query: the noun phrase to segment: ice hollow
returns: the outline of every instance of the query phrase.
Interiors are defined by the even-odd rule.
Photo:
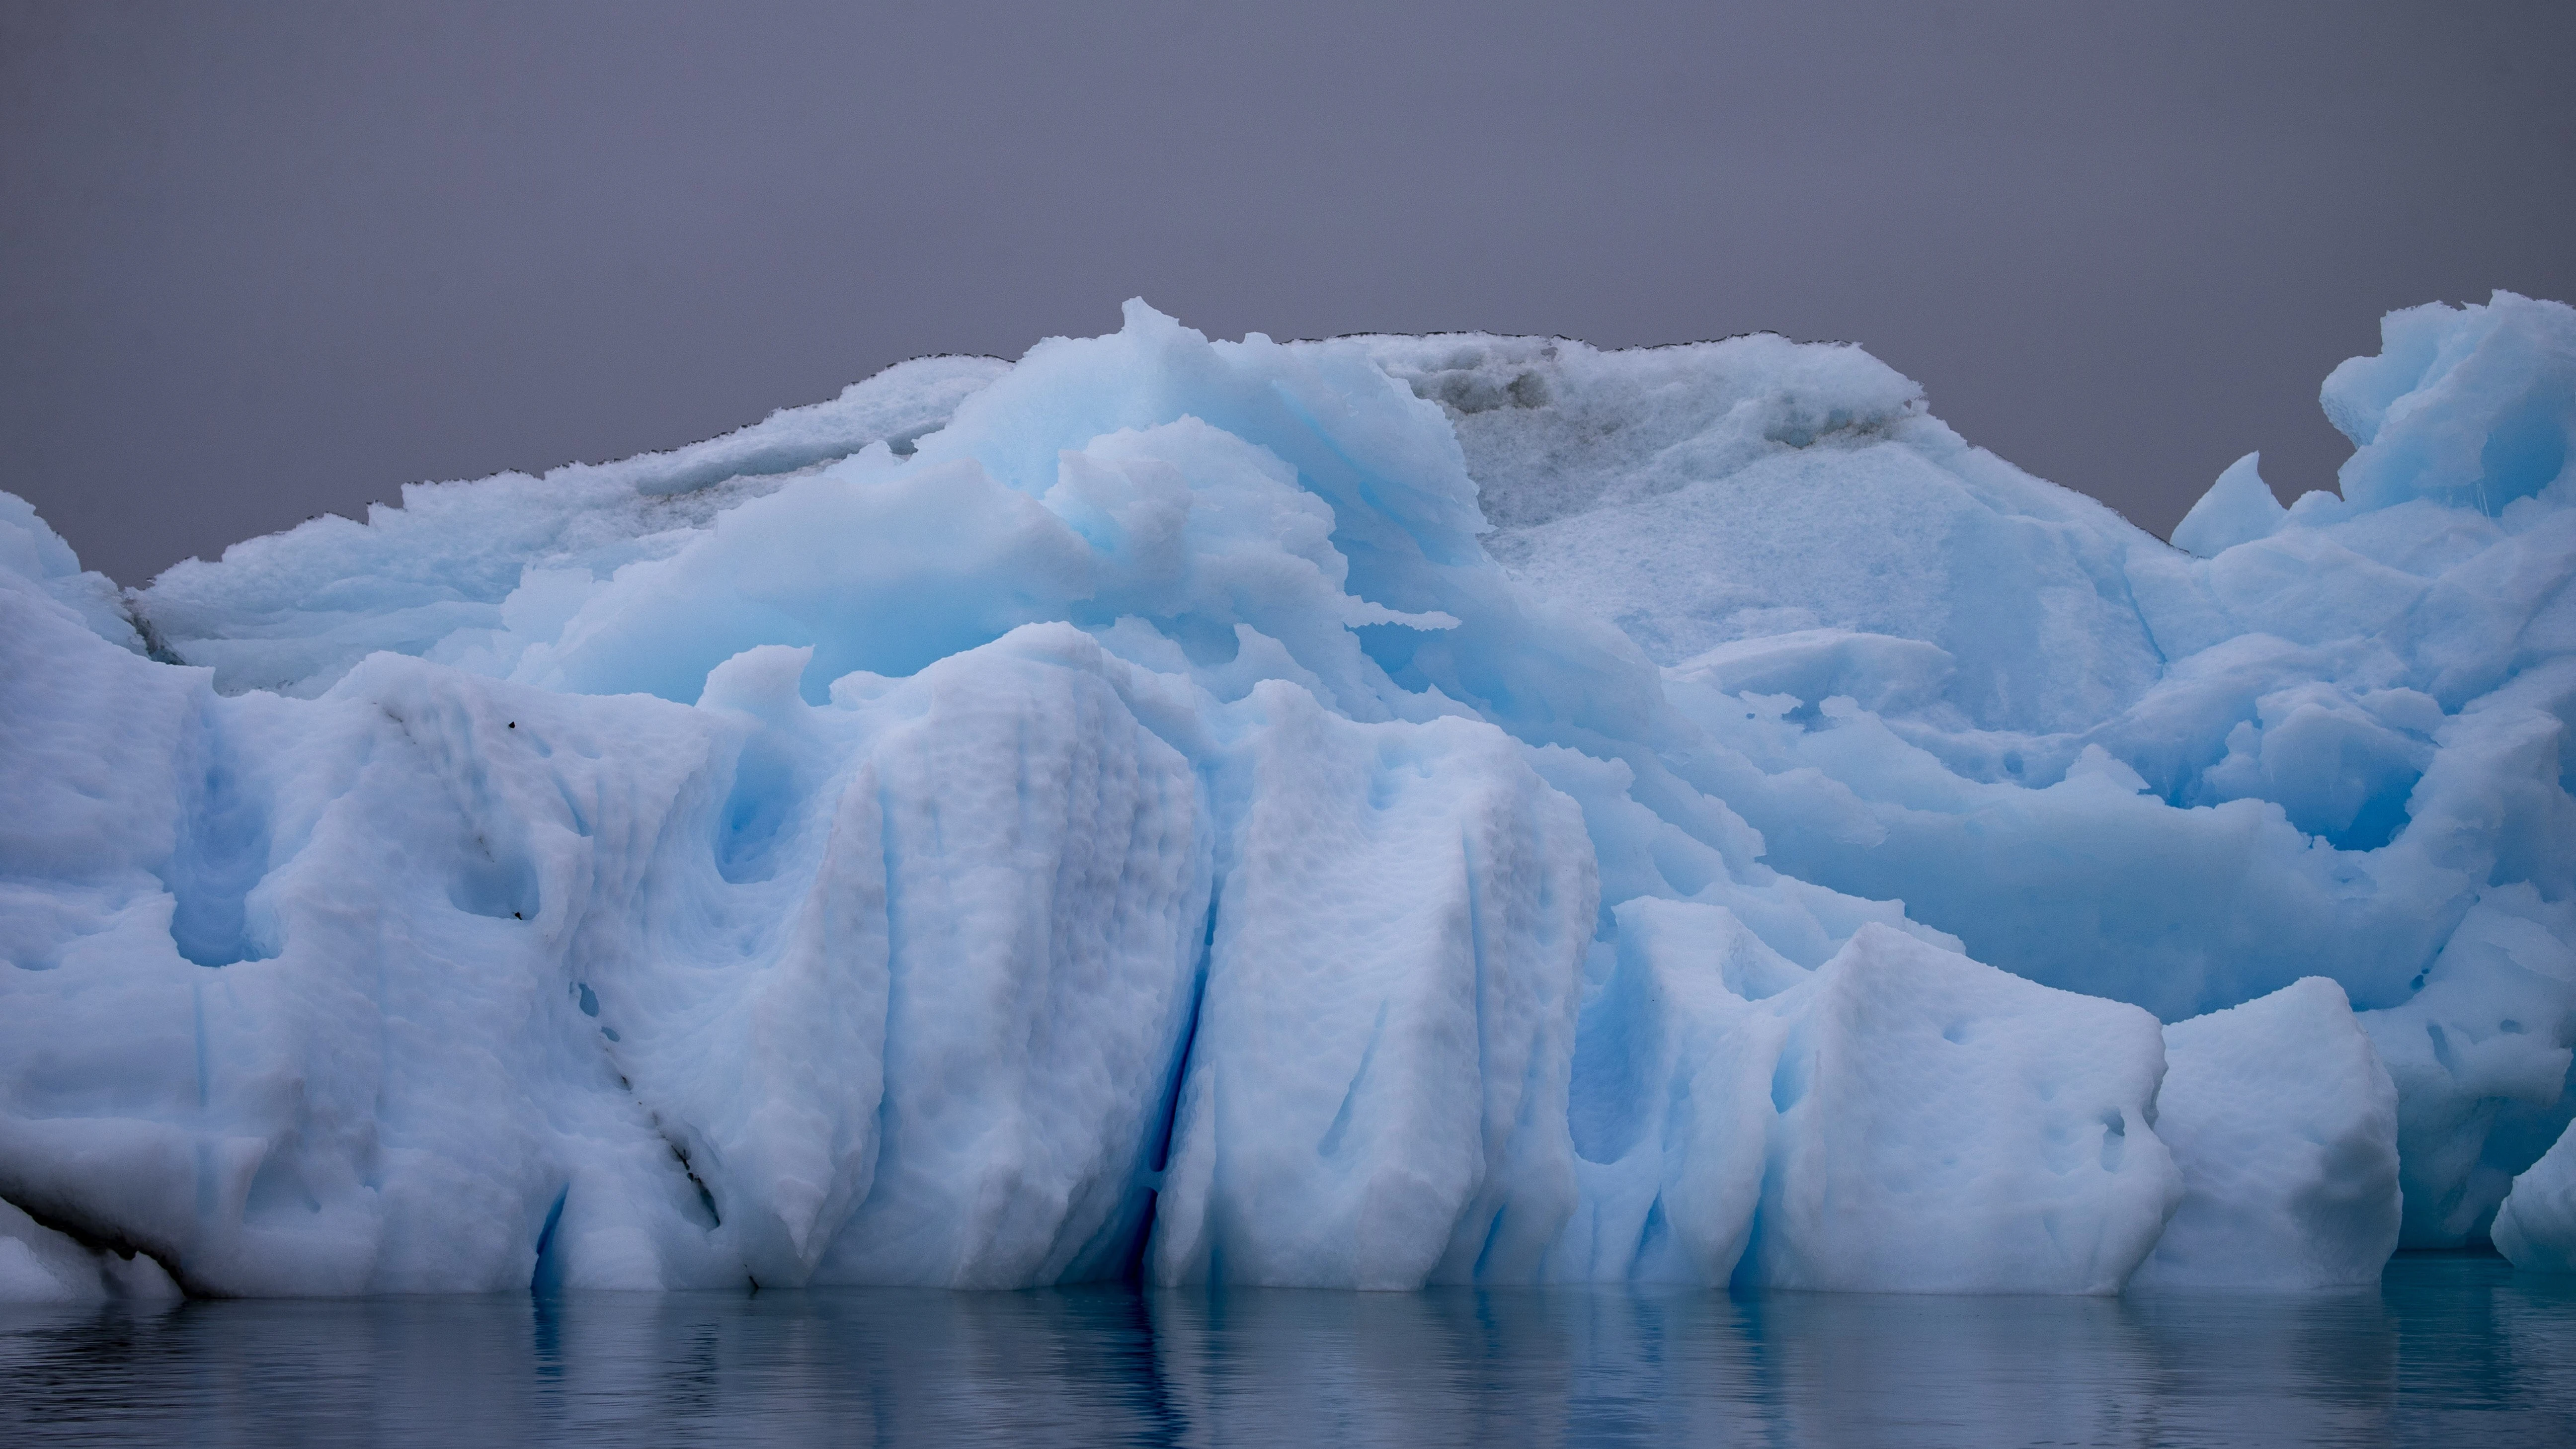
[[[2169,544],[1966,443],[1866,352],[1762,337],[1633,352],[1494,336],[1213,342],[1138,303],[1109,337],[1042,342],[1017,363],[930,358],[699,447],[613,464],[406,489],[403,505],[253,540],[120,593],[12,496],[0,510],[0,1298],[898,1283],[998,1288],[1098,1278],[1402,1289],[1433,1282],[1653,1281],[1856,1290],[2105,1293],[2138,1286],[2324,1289],[2368,1281],[2393,1246],[2495,1242],[2527,1267],[2575,1262],[2567,1187],[2576,1009],[2575,311],[2506,294],[2391,314],[2380,353],[2336,370],[2322,401],[2355,445],[2340,491],[2277,504],[2250,457],[2224,472]]]

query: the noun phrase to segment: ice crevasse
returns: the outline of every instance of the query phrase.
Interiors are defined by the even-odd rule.
[[[1483,335],[1215,343],[1138,303],[1115,335],[1040,343],[1018,362],[928,358],[707,444],[621,463],[407,488],[402,504],[242,543],[128,592],[89,572],[21,500],[0,504],[0,1298],[901,1284],[1002,1288],[1099,1278],[1366,1288],[1638,1280],[1849,1290],[2059,1292],[2362,1285],[2396,1247],[2492,1242],[2530,1269],[2576,1264],[2576,795],[2576,310],[2505,294],[2391,314],[2380,353],[2335,370],[2322,401],[2356,448],[2334,493],[2278,505],[2250,457],[2226,471],[2167,543],[1960,440],[1906,380],[1856,348],[1759,337],[1633,352]]]

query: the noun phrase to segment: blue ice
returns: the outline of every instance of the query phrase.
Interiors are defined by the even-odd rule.
[[[2394,1248],[2492,1241],[2532,1269],[2575,1263],[2576,759],[2576,310],[2502,293],[2390,314],[2379,354],[2337,368],[2321,398],[2355,448],[2336,493],[2277,503],[2250,456],[2224,472],[2168,543],[1961,440],[1908,380],[1856,348],[1759,337],[1637,352],[1486,335],[1214,342],[1137,302],[1110,336],[1043,341],[1017,363],[928,358],[701,446],[615,464],[406,488],[402,505],[251,540],[127,591],[90,572],[20,499],[0,511],[0,1298],[890,1283],[995,1289],[1106,1277],[1333,1287],[1646,1280],[1878,1291],[2120,1292],[2126,1285],[2325,1289],[2368,1280]]]

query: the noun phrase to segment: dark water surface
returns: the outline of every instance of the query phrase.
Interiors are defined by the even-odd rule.
[[[1367,1295],[1318,1292],[1158,1293],[1118,1287],[1002,1294],[872,1291],[706,1295],[191,1303],[156,1312],[0,1309],[0,1444],[594,1444],[1563,1444],[1964,1445],[2438,1444],[2454,1449],[2576,1445],[2576,1281],[2518,1276],[2497,1258],[2409,1255],[2393,1263],[2379,1293],[2299,1298],[2198,1295],[2092,1300],[1550,1290]]]

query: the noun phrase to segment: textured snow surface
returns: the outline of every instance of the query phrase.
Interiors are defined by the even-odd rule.
[[[2391,314],[2380,354],[2337,369],[2322,401],[2356,446],[2342,489],[2282,508],[2242,459],[2165,542],[1964,442],[1865,352],[1758,337],[1632,353],[1485,335],[1214,343],[1137,303],[1116,335],[1041,343],[1020,361],[924,359],[706,445],[620,463],[405,489],[403,505],[254,540],[121,594],[8,494],[0,521],[0,1298],[872,1283],[1005,1287],[1102,1277],[1354,1287],[1643,1279],[1855,1290],[2103,1293],[2138,1285],[2325,1289],[2370,1281],[2392,1246],[2493,1241],[2529,1267],[2576,1263],[2576,1092],[2576,750],[2576,311],[2506,295]]]
[[[2310,976],[2261,999],[2165,1028],[2167,1073],[2157,1099],[2156,1134],[2170,1145],[2182,1168],[2186,1196],[2135,1281],[2142,1286],[2289,1289],[2374,1286],[2399,1236],[2401,1208],[2396,1090],[2334,981]]]

